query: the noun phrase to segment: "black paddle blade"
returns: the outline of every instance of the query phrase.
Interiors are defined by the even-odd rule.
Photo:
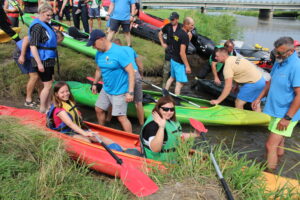
[[[170,96],[169,91],[167,89],[163,88],[162,91],[163,96],[165,97],[166,96]]]

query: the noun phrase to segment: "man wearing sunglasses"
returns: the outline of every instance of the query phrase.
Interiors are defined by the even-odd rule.
[[[294,128],[300,118],[300,110],[299,112],[300,104],[300,60],[294,49],[294,40],[290,37],[281,37],[274,43],[276,60],[271,72],[271,79],[257,99],[252,103],[252,107],[256,107],[264,96],[268,96],[264,110],[265,113],[271,116],[271,120],[268,127],[270,134],[266,142],[267,158],[267,167],[271,170],[275,170],[277,166],[279,157],[284,154],[284,141],[285,137],[291,137]]]

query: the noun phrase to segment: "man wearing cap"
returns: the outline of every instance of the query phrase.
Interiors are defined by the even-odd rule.
[[[187,75],[187,74],[191,73],[191,69],[187,58],[187,51],[189,43],[190,38],[188,33],[194,29],[194,21],[191,17],[186,17],[183,22],[183,27],[176,32],[174,32],[172,42],[171,63],[171,75],[166,84],[165,89],[169,90],[170,87],[173,81],[176,80],[175,91],[175,95],[179,95],[184,83],[188,82]]]
[[[114,35],[118,30],[121,25],[127,42],[127,46],[131,46],[130,24],[134,19],[135,13],[135,0],[111,0],[109,7],[108,13],[106,17],[107,22],[109,20],[110,25],[110,29],[107,38],[110,42],[114,36]]]
[[[161,30],[158,34],[158,35],[161,45],[165,50],[165,60],[163,68],[163,80],[162,87],[165,87],[166,81],[168,80],[170,71],[170,61],[171,57],[172,45],[173,34],[182,28],[182,24],[178,22],[179,20],[179,14],[176,12],[172,12],[169,18],[170,19],[170,23],[166,24]]]
[[[251,104],[253,108],[257,107],[260,103],[263,97],[267,96],[264,112],[272,117],[268,127],[270,134],[265,144],[267,152],[267,166],[271,171],[276,169],[279,157],[283,156],[284,152],[284,145],[285,137],[291,137],[293,130],[300,118],[300,110],[299,112],[300,104],[300,60],[294,49],[294,40],[290,37],[281,37],[274,43],[275,49],[274,53],[275,53],[276,60],[271,72],[271,79],[255,101]]]
[[[89,40],[86,46],[91,46],[98,50],[96,54],[95,60],[98,66],[96,69],[94,83],[93,81],[92,91],[95,95],[97,91],[96,85],[100,78],[100,69],[102,74],[102,78],[104,83],[98,99],[95,105],[95,108],[99,124],[104,125],[106,117],[106,111],[108,111],[109,107],[112,106],[112,116],[116,116],[118,120],[121,124],[124,131],[128,132],[132,132],[132,126],[126,115],[127,113],[127,103],[133,101],[134,91],[134,79],[135,74],[130,58],[126,52],[123,47],[117,45],[107,40],[105,33],[100,30],[96,29],[91,32]]]

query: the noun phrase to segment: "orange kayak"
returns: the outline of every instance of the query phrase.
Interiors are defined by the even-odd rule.
[[[49,131],[52,132],[54,137],[58,137],[64,141],[66,151],[69,153],[72,158],[79,159],[88,165],[92,164],[91,168],[99,172],[113,176],[118,176],[121,167],[116,162],[102,146],[85,142],[46,128],[46,115],[30,109],[21,109],[10,107],[0,105],[0,115],[11,116],[19,118],[22,124],[28,124],[37,126]],[[127,148],[136,148],[140,151],[140,145],[139,136],[135,134],[126,132],[95,124],[86,122],[89,127],[94,131],[99,132],[100,134],[113,140],[119,144]],[[262,172],[262,178],[266,184],[266,192],[274,192],[281,189],[284,185],[291,189],[296,193],[300,194],[300,185],[298,180],[288,178],[265,172]],[[147,172],[153,167],[166,171],[166,167],[160,162],[116,151],[113,151],[127,164],[137,168],[145,172]]]

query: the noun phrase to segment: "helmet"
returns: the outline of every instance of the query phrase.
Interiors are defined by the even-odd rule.
[[[296,46],[300,46],[300,42],[298,40],[294,40],[294,44],[295,48]]]

